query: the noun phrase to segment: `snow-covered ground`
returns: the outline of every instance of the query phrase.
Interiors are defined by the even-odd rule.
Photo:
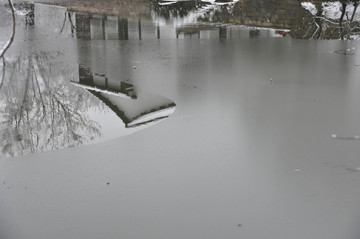
[[[230,8],[239,0],[235,0],[227,2],[217,2],[214,0],[202,0],[202,2],[206,4],[205,5],[201,7],[200,6],[197,10],[191,11],[185,16],[180,17],[172,16],[171,18],[173,26],[181,26],[190,24],[194,24],[198,23],[199,16],[200,17],[204,17],[205,15],[210,13],[222,6],[228,6],[230,10]],[[153,13],[152,16],[153,20],[157,25],[162,26],[169,24],[170,23],[163,18],[164,17],[159,16],[155,13]],[[185,2],[189,0],[183,0],[175,1],[167,0],[157,3],[161,6],[163,6],[175,4],[181,2]]]
[[[131,99],[131,96],[128,95],[124,93],[120,92],[115,92],[108,90],[100,89],[96,87],[88,86],[80,84],[76,82],[71,82],[72,84],[85,89],[97,92],[101,92],[109,95],[113,95],[119,97],[125,98],[127,99]]]
[[[304,8],[310,12],[311,14],[315,15],[317,13],[317,9],[314,3],[310,2],[302,2],[301,4],[303,8]]]
[[[135,126],[136,125],[150,123],[153,121],[155,121],[169,117],[169,115],[173,114],[175,111],[175,107],[170,107],[163,109],[148,113],[135,119],[128,124],[129,127]]]

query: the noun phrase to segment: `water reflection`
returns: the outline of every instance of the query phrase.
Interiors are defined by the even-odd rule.
[[[76,85],[83,87],[92,91],[101,92],[105,92],[108,94],[113,94],[122,97],[133,99],[137,98],[133,85],[125,82],[115,83],[111,84],[105,74],[92,73],[89,69],[79,66],[79,82],[72,82]]]
[[[43,53],[23,54],[11,59],[4,60],[5,64],[1,66],[0,101],[0,127],[1,151],[4,156],[16,156],[31,153],[78,146],[86,143],[95,142],[132,133],[166,118],[175,111],[175,103],[164,97],[146,93],[136,94],[132,84],[124,82],[116,83],[113,79],[108,80],[106,76],[94,73],[87,69],[80,67],[78,71],[69,71],[69,67],[61,67],[56,60],[63,53],[59,52],[41,52]],[[103,133],[110,127],[112,131],[109,135]]]
[[[17,11],[22,13],[24,32],[33,34],[38,28],[46,33],[50,32],[56,36],[70,36],[71,40],[78,44],[77,51],[69,51],[77,61],[73,63],[75,68],[70,72],[66,66],[55,64],[56,60],[64,51],[41,52],[10,56],[1,66],[1,74],[0,91],[2,153],[7,156],[21,155],[26,153],[75,146],[106,138],[103,133],[103,127],[111,121],[98,121],[96,113],[111,114],[112,120],[126,130],[141,126],[146,126],[166,118],[175,111],[175,103],[165,97],[149,94],[133,85],[134,76],[132,55],[126,53],[130,46],[121,46],[121,43],[138,42],[145,39],[215,38],[221,41],[228,39],[292,36],[298,38],[352,38],[358,29],[356,3],[332,4],[312,4],[289,0],[268,4],[261,0],[251,1],[244,0],[239,2],[227,1],[214,1],[210,2],[198,1],[153,1],[147,19],[142,15],[130,16],[98,11],[84,6],[83,11],[78,11],[74,8],[40,4],[17,5]],[[229,22],[257,27],[237,27],[225,25],[204,24],[204,22]],[[114,59],[105,43],[118,42],[110,51],[119,50]],[[329,16],[329,7],[342,9],[339,15]],[[356,54],[351,51],[339,49],[334,53],[348,55]],[[116,136],[133,132],[119,130]],[[332,28],[330,24],[335,24],[337,28]]]
[[[224,7],[217,8],[213,11],[208,11],[201,18],[201,20],[214,23],[218,22],[222,22],[252,26],[279,29],[286,29],[290,30],[289,36],[301,39],[353,39],[359,37],[360,15],[358,8],[359,1],[355,0],[347,2],[343,1],[309,1],[287,0],[280,0],[271,2],[262,0],[243,0],[237,2],[232,8]]]
[[[111,109],[124,123],[126,128],[131,128],[156,122],[165,119],[175,111],[175,103],[164,97],[158,95],[154,95],[143,92],[138,97],[132,84],[125,82],[110,81],[106,75],[100,75],[96,73],[92,73],[90,69],[79,67],[80,78],[78,82],[72,81],[74,85],[84,88]]]
[[[216,38],[220,39],[237,38],[272,37],[281,37],[285,34],[279,34],[277,30],[273,29],[256,29],[244,27],[236,28],[228,26],[217,27],[216,25],[202,24],[207,21],[202,18],[208,11],[213,12],[218,8],[226,8],[226,6],[233,6],[232,2],[224,4],[199,1],[182,1],[167,5],[161,5],[161,2],[154,2],[151,10],[153,14],[151,19],[136,17],[129,18],[124,15],[111,15],[100,13],[79,12],[73,11],[70,8],[36,3],[33,8],[29,8],[28,11],[33,12],[35,25],[56,33],[61,33],[63,35],[85,40],[126,40],[159,39],[205,38]],[[237,32],[231,35],[231,31]]]
[[[348,2],[334,1],[315,1],[281,0],[270,2],[264,0],[218,1],[202,1],[198,0],[188,1],[169,1],[155,0],[150,3],[146,1],[132,2],[127,0],[121,6],[113,3],[111,8],[100,7],[96,5],[87,5],[79,1],[68,3],[63,7],[43,4],[30,4],[17,6],[24,13],[26,24],[39,26],[50,25],[57,31],[83,39],[108,39],[117,40],[140,39],[153,37],[158,38],[178,38],[182,36],[189,37],[207,35],[209,26],[204,26],[204,23],[228,23],[245,26],[239,30],[248,32],[247,36],[251,38],[257,37],[288,36],[301,39],[355,39],[360,35],[360,15],[358,7],[359,1],[353,0]],[[266,31],[262,28],[267,28],[270,34],[257,34],[257,31]],[[221,29],[218,34],[219,39],[224,39],[224,34]],[[195,24],[198,28],[198,32],[190,32]],[[133,11],[128,10],[130,5],[134,7]],[[206,33],[200,35],[199,30]],[[258,28],[255,32],[254,27]],[[279,34],[279,28],[282,34]]]
[[[307,39],[349,39],[358,38],[359,34],[359,30],[360,14],[358,10],[359,0],[345,1],[314,1],[282,0],[275,1],[255,0],[242,0],[240,1],[213,1],[209,2],[201,1],[174,1],[169,4],[165,4],[160,1],[154,8],[155,14],[158,18],[162,18],[166,23],[175,22],[175,25],[183,24],[204,22],[217,23],[229,23],[262,28],[285,29],[290,30],[290,34],[282,34],[288,35],[294,38]],[[253,37],[252,33],[248,34]]]
[[[100,125],[96,122],[90,119],[86,112],[91,107],[96,106],[101,107],[97,102],[82,91],[72,88],[67,87],[66,77],[70,78],[75,76],[66,72],[66,69],[60,69],[51,64],[51,60],[55,58],[57,53],[44,53],[40,54],[20,55],[14,60],[10,60],[6,62],[6,68],[2,67],[3,73],[0,98],[1,104],[0,110],[1,126],[2,153],[6,156],[15,156],[38,151],[42,151],[66,147],[73,147],[88,142],[101,135],[100,130]]]

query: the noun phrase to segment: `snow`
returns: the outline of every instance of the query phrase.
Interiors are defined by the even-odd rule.
[[[239,1],[240,0],[234,0],[231,2],[216,2],[216,0],[201,0],[202,2],[206,2],[212,4],[224,5],[225,4],[233,4]]]
[[[303,8],[304,8],[310,12],[311,14],[315,15],[317,13],[317,9],[315,5],[313,3],[309,2],[302,2],[301,4]]]
[[[360,40],[360,35],[351,35],[350,38],[352,40]]]
[[[342,7],[340,2],[324,2],[323,4],[322,2],[323,12],[324,17],[331,19],[339,19],[341,16],[341,9]],[[352,7],[350,6],[348,6],[347,8],[348,12]]]
[[[15,13],[20,16],[25,16],[31,11],[28,11],[24,9],[15,9]]]
[[[119,92],[115,92],[107,90],[97,88],[97,87],[88,86],[80,84],[76,82],[70,82],[74,85],[85,89],[94,91],[103,93],[111,95],[118,96],[123,98],[132,99],[131,97],[123,93]]]
[[[164,109],[153,112],[151,112],[140,117],[134,120],[128,124],[129,127],[151,121],[162,118],[167,117],[175,112],[175,107],[170,107],[165,109]]]
[[[169,1],[167,2],[162,3],[160,1],[158,4],[162,6],[171,5],[177,2],[175,1]]]
[[[342,4],[338,1],[336,2],[323,2],[322,4],[323,16],[329,19],[339,19],[341,16]],[[311,2],[302,2],[301,4],[303,8],[309,11],[312,15],[316,15],[317,11],[318,11],[315,5]],[[352,4],[348,4],[346,8],[346,11],[348,15],[352,14],[354,10],[354,6]],[[355,20],[359,20],[360,18],[360,8],[358,8],[355,15]]]
[[[181,26],[185,25],[194,24],[198,22],[198,18],[204,16],[205,14],[217,9],[218,8],[225,5],[231,6],[235,4],[238,0],[234,0],[230,2],[216,2],[216,0],[202,0],[202,2],[207,3],[209,3],[208,4],[201,7],[194,11],[188,12],[187,16],[179,17],[172,17],[172,21],[173,26]],[[154,23],[159,26],[163,26],[167,24],[165,19],[161,17],[159,17],[155,14],[154,13],[152,17]],[[175,4],[175,3],[185,1],[183,0],[177,0],[179,1],[171,0],[164,0],[164,1],[157,3],[162,6],[163,6]]]

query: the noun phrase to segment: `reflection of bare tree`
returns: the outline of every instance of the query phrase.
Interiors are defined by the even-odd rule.
[[[64,75],[71,77],[70,73],[60,72],[58,68],[51,64],[51,56],[45,52],[38,55],[34,55],[22,56],[13,61],[6,64],[6,68],[3,66],[3,73],[7,76],[2,78],[3,85],[0,96],[0,138],[2,142],[2,153],[7,156],[11,156],[20,155],[31,152],[48,150],[76,146],[92,140],[96,137],[100,135],[99,125],[87,116],[86,111],[95,104],[96,100],[91,101],[90,96],[87,92],[67,85],[68,81],[64,79]]]
[[[71,32],[71,36],[74,36],[74,33],[76,29],[75,25],[72,20],[71,13],[70,11],[66,11],[64,15],[64,19],[63,24],[61,28],[60,33],[62,33],[65,27],[67,21],[69,21]]]
[[[5,61],[5,57],[3,57],[2,60],[3,61],[2,66],[2,76],[0,84],[0,91],[2,87],[4,82],[5,76],[5,63],[6,65]]]
[[[14,39],[15,35],[15,29],[16,25],[15,18],[15,11],[14,6],[12,2],[12,0],[8,0],[8,3],[11,10],[12,18],[12,33],[9,40],[8,40],[3,49],[0,49],[0,60],[4,55],[5,53],[8,49],[12,43]]]
[[[353,2],[354,6],[354,9],[351,17],[350,22],[353,22],[355,15],[356,12],[359,5],[359,0],[353,1],[354,3]]]

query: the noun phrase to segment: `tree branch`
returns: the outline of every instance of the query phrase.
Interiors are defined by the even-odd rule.
[[[3,67],[2,65],[3,68],[2,77],[0,85],[0,91],[2,87],[5,80],[5,67],[6,61],[5,63],[5,59],[3,56]]]
[[[0,52],[0,58],[2,58],[7,50],[8,50],[14,39],[15,35],[15,29],[16,25],[15,16],[15,10],[13,5],[12,0],[8,0],[9,5],[11,10],[13,26],[12,29],[12,33],[10,38],[2,50],[2,52]]]

